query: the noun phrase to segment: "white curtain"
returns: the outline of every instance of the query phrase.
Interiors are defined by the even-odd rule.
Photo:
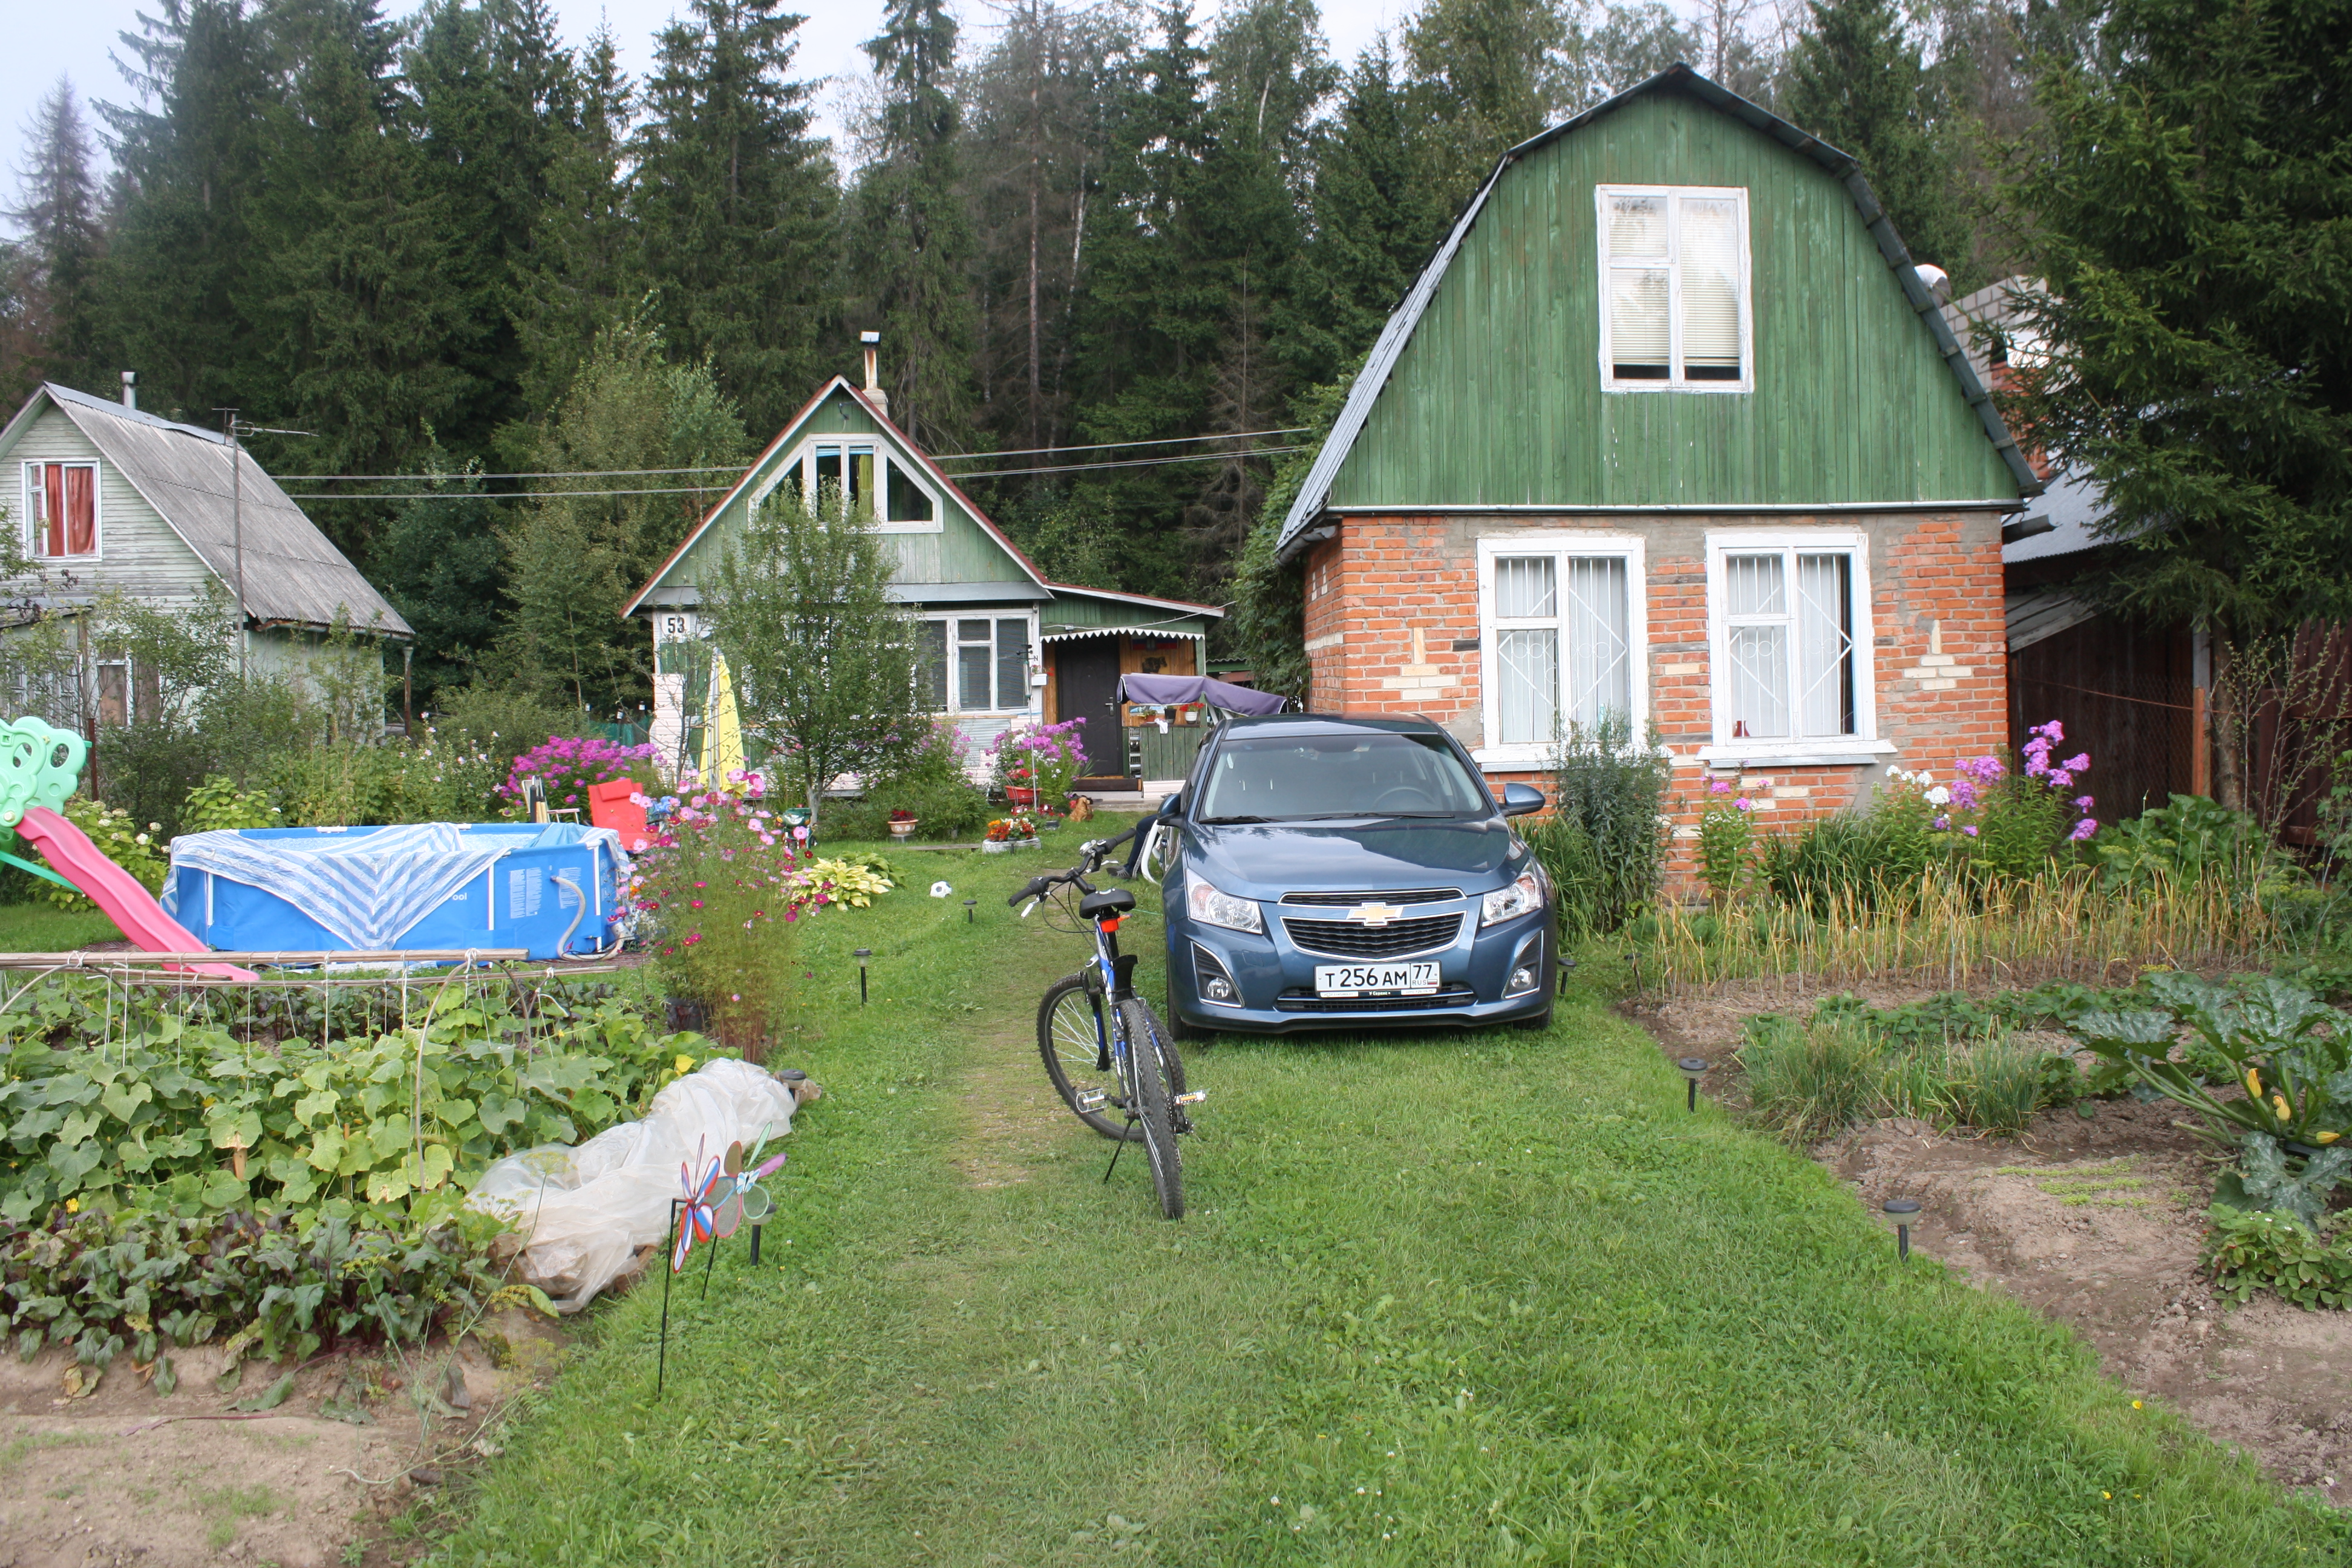
[[[1851,556],[1840,553],[1803,555],[1797,557],[1797,668],[1801,733],[1810,736],[1836,736],[1854,731],[1851,595]]]
[[[1559,718],[1559,634],[1556,626],[1505,628],[1496,635],[1498,743],[1549,743],[1557,732]],[[1497,559],[1495,568],[1495,614],[1497,620],[1555,619],[1559,613],[1557,563],[1552,556]]]
[[[1727,612],[1733,623],[1727,639],[1733,738],[1786,738],[1790,733],[1789,635],[1783,556],[1777,554],[1732,555],[1726,559]],[[1738,624],[1743,617],[1780,617],[1769,624]]]
[[[1609,197],[1608,255],[1612,259],[1666,258],[1668,242],[1664,195],[1654,194],[1625,194]]]
[[[1631,667],[1629,645],[1629,592],[1626,563],[1622,557],[1574,558],[1567,562],[1566,718],[1584,725],[1597,724],[1604,712],[1629,713],[1631,709]]]
[[[1739,374],[1739,205],[1733,200],[1685,197],[1680,205],[1680,251],[1684,374],[1690,379],[1737,380]]]

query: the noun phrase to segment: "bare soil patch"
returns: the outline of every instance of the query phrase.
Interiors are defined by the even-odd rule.
[[[1923,1205],[1912,1233],[1914,1248],[2075,1329],[2096,1351],[2105,1370],[2136,1395],[2162,1398],[2210,1436],[2247,1450],[2277,1479],[2352,1508],[2352,1319],[2338,1311],[2307,1312],[2268,1297],[2233,1308],[2213,1292],[2200,1257],[2216,1163],[2210,1145],[2179,1124],[2187,1114],[2167,1100],[2145,1105],[2128,1098],[2043,1112],[2015,1139],[1947,1134],[1922,1121],[1887,1121],[1857,1127],[1811,1151],[1874,1212],[1889,1198],[1910,1197]],[[1818,994],[1801,996],[1768,983],[1715,996],[1627,1007],[1673,1058],[1701,1056],[1711,1063],[1704,1091],[1738,1109],[1745,1096],[1734,1058],[1745,1017],[1760,1011],[1807,1013]],[[1874,1006],[1893,1007],[1932,994],[1930,986],[1853,986]]]
[[[47,1351],[28,1363],[11,1357],[0,1363],[0,1568],[46,1568],[101,1563],[171,1568],[240,1563],[308,1568],[407,1555],[382,1537],[387,1521],[461,1468],[496,1453],[506,1407],[514,1395],[549,1378],[564,1356],[556,1326],[509,1311],[453,1352],[444,1343],[401,1362],[382,1354],[331,1354],[297,1370],[290,1394],[267,1413],[229,1408],[271,1388],[287,1369],[251,1362],[233,1391],[215,1387],[222,1363],[217,1345],[174,1352],[179,1387],[160,1398],[121,1355],[90,1393],[68,1394],[69,1352]]]

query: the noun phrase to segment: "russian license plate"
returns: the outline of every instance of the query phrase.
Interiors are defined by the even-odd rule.
[[[1439,964],[1433,961],[1411,963],[1335,965],[1317,965],[1314,972],[1316,990],[1323,997],[1349,997],[1380,994],[1433,994],[1440,985]]]

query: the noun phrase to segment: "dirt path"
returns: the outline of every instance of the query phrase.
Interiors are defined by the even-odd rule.
[[[174,1353],[179,1387],[159,1398],[121,1356],[91,1391],[76,1398],[66,1392],[70,1358],[60,1351],[0,1363],[0,1568],[63,1568],[63,1564],[130,1563],[165,1568],[242,1562],[312,1568],[347,1562],[346,1548],[382,1532],[383,1522],[450,1469],[496,1453],[502,1407],[514,1393],[549,1374],[562,1352],[551,1333],[509,1313],[488,1335],[451,1356],[439,1346],[403,1370],[380,1355],[328,1358],[298,1373],[289,1394],[266,1414],[229,1408],[271,1388],[281,1370],[252,1362],[235,1390],[219,1390],[220,1348],[211,1345]],[[432,1396],[421,1408],[404,1370],[417,1373]]]
[[[1914,1248],[2075,1329],[2098,1353],[2104,1370],[2137,1394],[2163,1399],[2209,1435],[2251,1452],[2274,1478],[2352,1507],[2352,1315],[2305,1311],[2269,1297],[2232,1307],[2213,1292],[2200,1257],[2214,1171],[2209,1145],[2179,1124],[2186,1113],[2166,1100],[2144,1105],[2127,1099],[2042,1113],[2015,1140],[1944,1135],[1922,1121],[1883,1121],[1858,1128],[1812,1151],[1873,1211],[1895,1196],[1921,1203]],[[1811,1001],[1757,995],[1670,1003],[1633,1012],[1671,1057],[1703,1056],[1711,1063],[1705,1090],[1736,1106],[1743,1099],[1735,1059],[1742,1021],[1754,1011],[1808,1011]],[[1925,994],[1912,987],[1867,996],[1874,1005],[1896,1005]]]

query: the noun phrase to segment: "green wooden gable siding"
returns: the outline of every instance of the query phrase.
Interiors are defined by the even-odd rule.
[[[1042,591],[950,493],[939,493],[941,529],[936,532],[885,534],[884,538],[899,558],[895,581],[907,584],[1001,584],[1018,589],[1013,597],[1042,598]],[[755,479],[662,575],[656,589],[698,587],[706,577],[713,577],[727,542],[740,534],[750,495],[756,493],[777,467],[793,458],[811,436],[870,437],[898,454],[896,444],[856,400],[836,390],[785,437],[756,470]]]
[[[1683,92],[1647,93],[1530,153],[1504,174],[1441,283],[1332,486],[1329,508],[1421,505],[1685,506],[1796,505],[2014,499],[2019,490],[1842,184],[1816,163]],[[1735,186],[1748,190],[1755,366],[1753,393],[1602,393],[1599,365],[1599,278],[1594,188],[1601,184]]]

